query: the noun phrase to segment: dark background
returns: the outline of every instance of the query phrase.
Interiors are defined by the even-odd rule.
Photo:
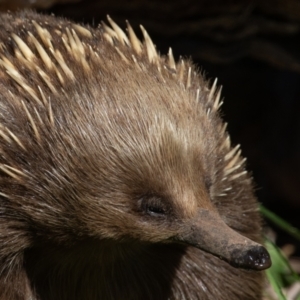
[[[151,36],[158,49],[163,55],[171,45],[175,56],[191,57],[208,79],[218,77],[218,81],[223,87],[223,96],[225,100],[222,111],[234,144],[242,143],[243,155],[248,158],[248,169],[252,170],[257,187],[257,194],[259,201],[300,229],[300,76],[300,1],[294,0],[235,1],[231,0],[192,0],[154,1],[144,0],[116,1],[118,0],[80,1],[38,0],[34,3],[22,0],[0,2],[0,9],[4,10],[8,8],[13,10],[22,7],[34,7],[43,12],[63,16],[82,23],[88,23],[95,26],[109,14],[123,29],[127,18],[138,33],[138,24],[143,24]],[[300,243],[276,228],[278,245],[289,243],[296,245],[296,255],[300,254]]]

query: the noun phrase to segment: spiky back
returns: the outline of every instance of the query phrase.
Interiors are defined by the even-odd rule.
[[[138,39],[128,23],[127,35],[108,17],[111,28],[104,24],[97,30],[81,26],[62,19],[26,12],[12,16],[8,14],[1,16],[0,33],[0,184],[2,231],[19,233],[20,239],[1,247],[0,256],[7,257],[17,248],[19,252],[28,247],[37,236],[54,236],[58,242],[63,242],[74,236],[102,234],[105,238],[118,236],[120,230],[138,237],[149,233],[134,232],[134,215],[123,221],[118,218],[118,212],[126,209],[124,191],[131,193],[133,189],[163,189],[165,185],[170,190],[174,190],[176,181],[180,185],[177,192],[196,183],[186,181],[189,176],[204,182],[210,192],[210,198],[227,224],[244,235],[256,240],[260,240],[260,223],[249,177],[244,169],[244,161],[240,156],[239,146],[232,149],[226,127],[219,118],[220,90],[216,86],[216,80],[211,88],[189,61],[183,60],[175,63],[171,49],[167,56],[159,56],[145,28],[141,27],[144,43]],[[184,215],[192,214],[197,203],[181,203]],[[98,197],[110,200],[105,202],[94,201]],[[15,228],[24,228],[20,232]]]

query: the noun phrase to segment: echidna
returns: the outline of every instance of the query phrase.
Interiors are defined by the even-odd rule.
[[[30,12],[21,12],[14,15],[1,14],[0,30],[0,300],[137,300],[190,299],[233,300],[262,299],[263,272],[257,272],[270,266],[269,254],[261,244],[261,223],[250,177],[245,170],[245,161],[240,155],[239,146],[233,147],[218,113],[221,89],[216,87],[216,80],[211,87],[190,61],[182,59],[175,64],[171,49],[166,57],[158,54],[147,32],[141,27],[145,42],[141,43],[128,23],[127,35],[108,17],[111,27],[104,24],[95,29],[51,16],[45,16]]]

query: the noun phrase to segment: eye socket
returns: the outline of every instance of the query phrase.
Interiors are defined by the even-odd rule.
[[[146,214],[152,217],[156,217],[160,218],[164,217],[168,214],[168,210],[167,206],[160,197],[158,197],[151,195],[146,195],[141,198],[141,202],[140,207],[141,205],[141,210]]]
[[[148,215],[156,217],[160,216],[164,216],[166,214],[165,210],[161,207],[156,206],[152,205],[148,205],[150,206],[147,206],[146,211]]]

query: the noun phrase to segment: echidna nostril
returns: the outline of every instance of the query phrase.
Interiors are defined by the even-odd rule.
[[[237,267],[252,269],[257,270],[263,270],[269,268],[271,265],[271,259],[269,254],[266,249],[262,246],[255,246],[250,248],[245,251],[232,251],[232,257],[234,257],[233,262],[233,264]]]
[[[252,267],[252,269],[262,270],[265,269],[269,268],[271,265],[271,261],[270,256],[266,249],[264,247],[260,246],[258,247],[254,247],[247,251],[247,252],[245,255],[246,259]]]

